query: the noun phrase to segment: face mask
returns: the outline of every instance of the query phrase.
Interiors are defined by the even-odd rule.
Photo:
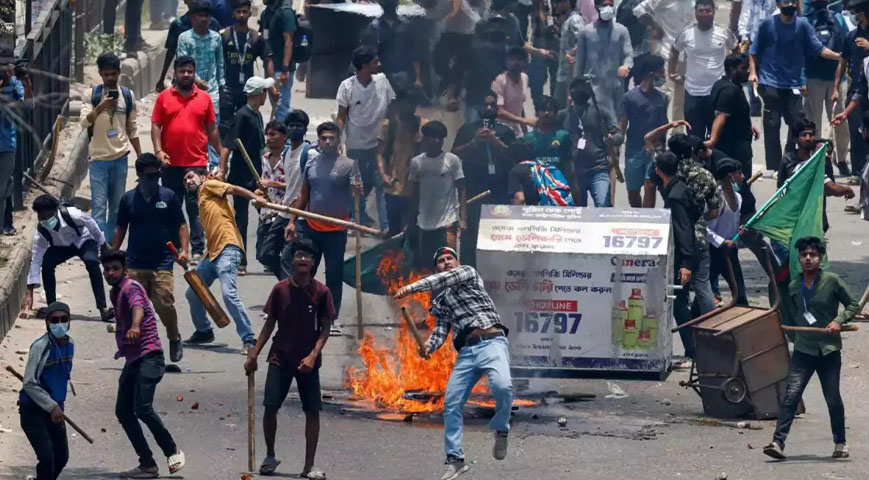
[[[49,324],[49,329],[52,336],[57,339],[63,338],[67,335],[69,328],[69,322],[62,323],[55,323]]]
[[[42,220],[39,222],[41,226],[49,230],[53,230],[57,225],[58,224],[58,220],[57,216],[54,216],[46,220]]]
[[[664,77],[659,77],[655,79],[654,84],[657,87],[661,87],[665,84],[666,80]]]
[[[611,6],[604,6],[599,9],[599,17],[601,21],[607,22],[613,19],[614,15],[614,8]]]
[[[780,10],[782,14],[789,17],[794,16],[795,12],[796,14],[797,7],[793,5],[789,6],[782,6]]]

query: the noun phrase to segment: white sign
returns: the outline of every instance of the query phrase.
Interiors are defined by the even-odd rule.
[[[512,365],[518,367],[651,372],[663,372],[668,368],[671,355],[670,311],[666,286],[672,275],[669,257],[670,231],[668,210],[632,210],[555,207],[487,206],[483,207],[478,246],[478,269],[509,333]],[[563,219],[556,221],[551,217],[559,215]]]

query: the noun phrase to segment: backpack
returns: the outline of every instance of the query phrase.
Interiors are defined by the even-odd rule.
[[[131,91],[126,87],[120,85],[120,90],[126,105],[126,110],[125,114],[128,118],[134,107],[134,105]],[[95,108],[99,105],[102,100],[103,89],[103,85],[97,85],[93,87],[91,101],[92,107]],[[88,138],[92,138],[93,134],[93,124],[88,129]]]
[[[825,9],[826,11],[814,11],[809,18],[812,27],[815,31],[817,37],[823,46],[835,51],[841,51],[843,42],[843,28],[840,22],[837,14]]]
[[[278,11],[271,21],[273,23],[282,17],[284,12],[288,9],[294,13],[296,18],[296,29],[293,34],[293,50],[291,56],[291,64],[302,63],[306,62],[310,59],[311,55],[313,40],[313,31],[309,21],[298,14],[296,14],[291,5],[283,5]]]
[[[72,227],[75,231],[77,236],[81,236],[81,232],[82,226],[77,224],[72,218],[68,209],[72,204],[65,202],[59,206],[58,210],[61,217],[68,226]],[[53,237],[47,229],[40,224],[37,224],[37,231],[49,242],[49,246],[53,246]]]
[[[575,205],[570,192],[570,188],[565,177],[558,167],[554,165],[548,165],[542,162],[528,160],[520,163],[531,166],[531,178],[535,185],[539,196],[539,205],[544,206],[573,206]]]

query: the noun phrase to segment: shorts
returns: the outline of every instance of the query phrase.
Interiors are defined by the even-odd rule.
[[[628,191],[637,191],[641,190],[648,176],[648,172],[649,166],[652,162],[650,157],[644,150],[640,150],[629,157],[626,157],[624,174],[626,185]]]
[[[286,398],[294,377],[296,380],[303,411],[308,412],[321,410],[321,392],[319,376],[319,370],[316,369],[309,373],[301,373],[295,368],[284,368],[270,363],[268,367],[264,393],[263,406],[280,408]]]
[[[656,168],[653,162],[650,161],[647,168],[646,175],[646,179],[654,183],[659,189],[663,189],[663,181],[657,174]]]

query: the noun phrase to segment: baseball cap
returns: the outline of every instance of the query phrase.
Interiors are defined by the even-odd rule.
[[[246,95],[253,95],[258,94],[263,90],[271,88],[275,84],[274,79],[270,78],[266,79],[256,76],[252,76],[254,77],[249,78],[245,84],[243,90]]]

